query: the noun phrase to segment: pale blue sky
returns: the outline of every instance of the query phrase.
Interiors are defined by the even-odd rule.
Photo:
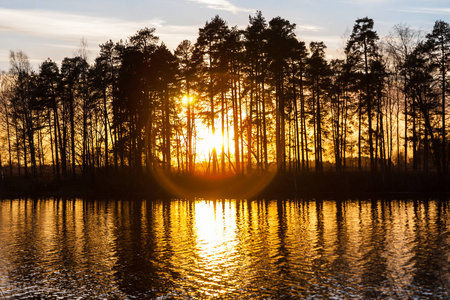
[[[117,1],[113,0],[81,0],[77,1],[57,0],[16,0],[8,1],[0,0],[0,70],[8,71],[9,67],[9,50],[23,50],[29,57],[36,71],[41,62],[49,57],[58,63],[65,57],[73,56],[80,44],[83,37],[87,40],[90,51],[90,59],[94,59],[98,52],[98,45],[110,39],[114,41],[124,40],[143,27],[155,27],[157,36],[172,50],[185,38],[195,42],[198,33],[198,29],[217,14],[227,21],[229,25],[244,29],[248,23],[248,17],[260,9],[267,21],[274,17],[279,16],[297,24],[297,37],[308,43],[312,41],[324,41],[328,48],[328,57],[335,57],[340,55],[345,40],[352,28],[356,18],[368,16],[375,20],[375,28],[381,37],[387,35],[394,25],[402,23],[429,32],[436,20],[450,21],[450,0],[434,0],[425,1],[411,0],[279,0],[275,1],[263,0],[254,1],[218,0],[168,0],[160,1],[150,0],[146,1],[130,0]]]

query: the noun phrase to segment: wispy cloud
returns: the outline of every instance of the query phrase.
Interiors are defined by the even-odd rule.
[[[229,1],[227,0],[188,0],[186,1],[202,4],[211,9],[228,11],[234,14],[241,12],[252,12],[255,10],[253,9],[249,9],[236,6]]]
[[[153,27],[157,29],[156,35],[166,37],[172,35],[187,36],[194,35],[199,28],[192,26],[167,26],[163,20],[157,18],[141,21],[130,21],[114,18],[104,18],[95,16],[71,14],[63,12],[39,10],[19,10],[0,8],[0,31],[7,32],[31,35],[32,36],[43,37],[69,41],[79,40],[83,37],[90,42],[104,42],[109,39],[116,41],[121,39],[125,39],[134,34],[136,31],[145,27]]]
[[[446,8],[410,8],[398,10],[402,12],[416,13],[429,14],[446,15],[450,15],[450,7]]]
[[[309,24],[299,24],[296,26],[298,30],[303,31],[307,31],[318,32],[323,30],[324,28],[320,26]]]

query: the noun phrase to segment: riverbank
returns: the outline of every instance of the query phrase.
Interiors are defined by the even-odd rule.
[[[450,191],[450,182],[449,177],[441,177],[434,173],[422,174],[410,173],[371,174],[367,172],[350,172],[340,173],[334,172],[312,173],[290,174],[272,173],[256,175],[220,176],[212,177],[173,174],[167,175],[158,175],[112,174],[100,174],[94,177],[76,177],[58,181],[41,179],[35,180],[23,177],[6,178],[0,181],[0,197],[4,198],[33,196],[96,197],[122,197],[137,196],[149,198],[242,198],[297,198],[313,196],[324,196],[349,197],[357,195],[400,194],[448,195]]]

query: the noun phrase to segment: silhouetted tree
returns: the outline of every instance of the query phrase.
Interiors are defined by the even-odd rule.
[[[70,159],[72,176],[76,175],[77,158],[76,145],[77,133],[76,129],[77,121],[77,110],[81,105],[82,113],[82,157],[82,166],[85,167],[85,139],[87,122],[85,114],[86,110],[86,82],[85,76],[87,76],[88,65],[85,59],[79,56],[71,58],[64,58],[61,67],[61,78],[64,113],[64,119],[63,140],[66,141],[68,136],[70,136]],[[69,134],[67,127],[71,128]]]
[[[265,83],[268,78],[267,70],[268,66],[268,58],[267,53],[268,49],[267,32],[268,25],[265,19],[259,10],[254,17],[249,16],[249,24],[244,32],[244,45],[245,49],[244,58],[244,71],[246,74],[246,89],[249,93],[249,100],[245,125],[246,129],[242,129],[247,136],[247,173],[252,172],[252,156],[255,152],[253,150],[254,141],[253,127],[254,123],[258,126],[256,131],[257,135],[262,131],[261,142],[263,145],[264,169],[268,170],[268,154],[267,147],[268,141],[267,137],[268,127],[266,115],[266,107],[271,105],[268,102]],[[262,122],[256,122],[258,114],[262,116]],[[257,161],[259,161],[259,156],[256,156]],[[261,112],[258,111],[261,107]]]
[[[60,152],[62,155],[63,169],[65,174],[66,164],[65,149],[62,149],[61,134],[60,128],[59,105],[60,99],[58,90],[58,86],[60,83],[60,76],[58,66],[54,61],[48,59],[41,64],[39,76],[41,94],[49,111],[49,115],[50,117],[50,110],[53,115],[52,117],[53,123],[48,125],[53,127],[53,132],[54,136],[50,138],[53,141],[54,147],[52,145],[52,156],[54,152],[55,170],[55,176],[59,181],[60,175]],[[49,123],[52,119],[49,117]]]
[[[426,35],[426,50],[429,54],[429,58],[433,64],[433,67],[438,71],[436,74],[439,83],[441,96],[441,153],[442,169],[445,174],[448,168],[446,145],[446,100],[448,92],[448,73],[450,69],[450,24],[441,20],[435,22],[432,32]]]
[[[23,138],[23,148],[24,154],[25,172],[27,172],[27,141],[30,153],[30,159],[32,167],[32,176],[37,177],[36,153],[34,136],[35,130],[34,117],[34,113],[36,101],[33,96],[32,79],[33,76],[29,62],[28,56],[24,52],[20,51],[17,52],[11,51],[10,56],[11,74],[14,75],[15,82],[14,95],[12,99],[13,103],[14,111],[16,115],[16,121],[22,122]]]
[[[373,133],[372,121],[373,113],[373,92],[370,85],[371,81],[370,66],[373,60],[375,60],[378,56],[378,48],[376,43],[379,38],[377,34],[373,29],[374,21],[366,16],[365,18],[356,19],[352,33],[347,43],[346,48],[347,60],[352,63],[355,72],[360,74],[361,89],[364,94],[364,106],[367,112],[368,128],[368,142],[369,146],[370,170],[373,172],[376,168],[374,156]],[[358,112],[362,115],[362,101]],[[359,168],[361,168],[361,162],[359,162]],[[359,153],[362,151],[359,148]]]
[[[191,42],[186,39],[179,44],[174,53],[175,56],[178,62],[178,79],[180,86],[180,91],[187,99],[187,119],[186,124],[187,128],[186,163],[187,164],[186,171],[192,173],[194,170],[193,147],[193,135],[195,119],[193,113],[193,100],[192,87],[194,86],[195,74],[195,68],[193,58],[192,59],[194,48]]]
[[[295,28],[295,24],[292,24],[287,20],[277,17],[269,21],[269,26],[267,30],[267,44],[268,68],[270,71],[275,91],[276,115],[276,149],[277,165],[282,171],[286,171],[286,149],[285,140],[286,136],[285,129],[285,114],[286,104],[285,75],[289,60],[293,53],[296,43]]]
[[[171,146],[172,128],[175,110],[174,103],[174,96],[173,89],[176,87],[175,82],[175,77],[177,69],[177,64],[175,56],[170,52],[164,44],[155,50],[151,57],[151,70],[153,77],[152,87],[155,92],[156,99],[158,99],[160,104],[161,126],[160,125],[162,141],[162,168],[165,170],[170,171],[171,167]]]
[[[407,77],[411,77],[411,69],[407,67],[407,60],[420,41],[420,34],[409,27],[405,25],[395,25],[393,31],[388,40],[388,51],[391,56],[393,56],[394,64],[390,71],[392,73],[396,74],[397,89],[402,90],[404,100],[403,103],[404,125],[404,170],[407,171],[408,157],[408,115],[411,115],[413,119],[411,123],[415,124],[415,115],[414,110],[416,106],[411,99],[407,98],[412,94],[408,90]],[[400,158],[400,137],[399,130],[400,126],[399,122],[400,104],[400,99],[397,99],[397,164],[399,168],[401,167]],[[417,161],[416,156],[415,148],[413,145],[413,162]],[[412,126],[413,136],[413,143],[415,143],[415,126]],[[412,112],[407,112],[409,108]]]
[[[196,54],[200,63],[199,88],[209,103],[209,111],[203,112],[208,118],[207,122],[211,129],[213,135],[215,135],[216,129],[215,125],[216,113],[216,104],[220,99],[220,103],[223,103],[223,89],[221,77],[224,71],[222,64],[224,44],[229,33],[229,29],[225,21],[216,15],[211,21],[207,22],[204,27],[199,29],[199,35],[195,44]],[[217,159],[217,150],[213,148],[212,166],[213,174],[216,174],[218,162]]]
[[[1,120],[5,127],[6,131],[6,138],[8,146],[7,150],[8,150],[9,175],[11,178],[13,175],[13,165],[12,161],[13,155],[13,144],[12,146],[13,140],[12,132],[10,121],[12,116],[11,113],[12,109],[11,108],[11,104],[13,85],[13,81],[10,75],[3,73],[0,76],[0,109],[3,118]]]
[[[323,147],[322,142],[324,106],[325,105],[326,91],[330,84],[329,77],[330,72],[329,67],[325,59],[325,51],[326,47],[323,42],[310,42],[310,49],[311,55],[309,58],[307,64],[306,76],[309,82],[309,86],[311,93],[311,112],[313,117],[314,139],[315,167],[316,171],[323,171]]]
[[[117,62],[115,47],[114,43],[110,40],[105,43],[100,45],[100,51],[99,55],[95,60],[95,64],[93,68],[93,86],[98,92],[102,102],[103,127],[104,149],[104,166],[107,171],[109,167],[109,154],[110,148],[109,143],[110,139],[108,138],[113,136],[111,130],[111,116],[110,107],[115,101],[117,82],[116,84],[117,76]],[[115,151],[114,160],[114,164],[117,165],[117,156]]]
[[[228,81],[227,85],[231,88],[231,99],[234,141],[234,146],[235,164],[234,168],[236,173],[240,173],[241,169],[241,157],[240,153],[241,149],[241,106],[242,106],[241,99],[241,82],[240,78],[242,74],[244,55],[243,32],[234,27],[233,27],[230,32],[225,43],[225,51],[228,73],[227,77]],[[227,136],[230,140],[230,135],[227,124]],[[231,164],[230,152],[228,148],[228,157]],[[267,143],[263,141],[266,146],[267,148]],[[228,120],[228,113],[227,118]]]

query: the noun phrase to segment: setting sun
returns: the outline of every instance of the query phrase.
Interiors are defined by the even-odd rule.
[[[193,165],[199,164],[205,166],[207,169],[203,169],[198,166],[194,168],[197,171],[204,171],[208,169],[213,162],[214,150],[219,160],[223,159],[226,161],[230,161],[231,157],[234,157],[234,132],[232,126],[226,126],[222,135],[222,124],[215,122],[215,131],[213,134],[211,123],[205,123],[205,115],[200,113],[199,112],[198,104],[201,100],[199,101],[196,96],[184,94],[181,98],[180,114],[183,115],[186,123],[186,127],[185,131],[187,144],[191,143],[192,157],[195,159]],[[227,117],[231,119],[231,115]]]
[[[197,128],[198,132],[197,131],[198,136],[197,147],[197,154],[201,157],[208,157],[215,148],[217,152],[221,151],[223,145],[227,143],[227,138],[222,138],[221,134],[216,131],[215,134],[212,134],[211,130],[204,126]]]
[[[188,104],[192,104],[194,102],[194,98],[191,96],[184,95],[182,99],[182,101],[183,105],[187,106]]]

